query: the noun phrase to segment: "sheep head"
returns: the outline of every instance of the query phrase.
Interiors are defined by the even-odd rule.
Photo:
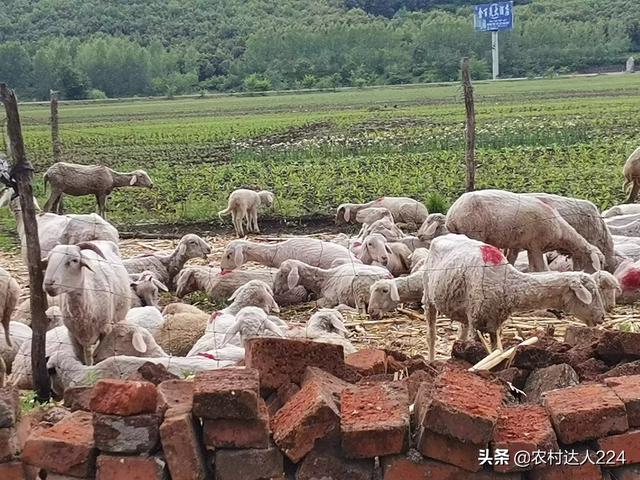
[[[244,249],[246,248],[247,242],[242,240],[234,240],[227,245],[223,254],[220,264],[222,271],[233,270],[243,265],[245,261]]]
[[[145,271],[140,274],[131,274],[129,275],[131,279],[130,286],[141,301],[142,306],[158,306],[159,291],[168,292],[168,288],[156,278],[154,273],[150,271]]]
[[[146,171],[142,170],[137,170],[131,173],[132,176],[129,185],[132,186],[140,187],[153,188],[153,183]]]
[[[345,203],[347,204],[342,204],[337,207],[336,216],[336,225],[346,224],[351,222],[353,218],[357,204],[351,204]]]
[[[274,193],[269,191],[264,190],[258,192],[258,195],[260,199],[261,204],[267,206],[265,207],[270,207],[272,206],[275,199],[275,195]]]
[[[439,236],[445,235],[448,231],[446,224],[446,216],[439,213],[433,213],[428,216],[418,231],[417,236],[421,241],[428,242]]]
[[[221,348],[225,346],[236,334],[239,334],[243,345],[247,339],[251,337],[262,336],[270,332],[276,336],[283,337],[283,333],[280,327],[273,322],[263,310],[257,307],[248,306],[241,309],[235,317],[236,321],[226,332],[222,343]]]
[[[253,306],[261,308],[267,313],[274,312],[279,313],[280,311],[279,307],[275,301],[273,291],[271,287],[263,281],[253,279],[235,290],[231,297],[228,300],[243,306]]]
[[[563,295],[564,310],[571,313],[584,322],[589,326],[593,326],[600,324],[604,321],[605,308],[599,288],[595,280],[591,275],[581,272],[570,272],[563,274],[569,276],[568,287]]]
[[[60,294],[76,290],[82,287],[83,283],[83,270],[87,270],[93,272],[94,266],[93,257],[87,251],[92,250],[98,255],[99,249],[94,245],[90,243],[74,245],[58,245],[53,248],[46,259],[42,262],[46,264],[46,269],[44,279],[44,288],[47,294],[54,297]],[[100,253],[102,259],[105,257]]]
[[[376,262],[382,266],[386,266],[389,261],[389,257],[392,253],[392,252],[384,236],[380,234],[371,234],[364,239],[360,259],[364,261],[367,259],[367,263],[372,262],[370,263]]]
[[[329,309],[323,308],[314,313],[309,319],[306,326],[307,330],[313,330],[328,333],[334,333],[346,337],[348,332],[344,324],[344,318],[338,310],[334,309]]]
[[[610,273],[603,270],[591,274],[598,286],[606,311],[611,311],[614,307],[616,303],[616,297],[622,293],[622,291],[619,281]]]
[[[283,294],[299,285],[300,278],[299,271],[299,266],[297,260],[285,260],[280,266],[274,278],[273,289],[277,295]]]
[[[178,298],[182,298],[186,295],[192,292],[196,291],[197,287],[195,271],[196,270],[189,268],[180,271],[177,277],[176,284],[176,295]]]
[[[187,258],[188,259],[201,257],[199,258],[207,259],[207,257],[211,252],[211,248],[202,238],[194,234],[188,234],[183,236],[179,242],[177,249],[178,254]]]
[[[368,304],[368,314],[375,319],[381,318],[384,312],[389,312],[394,310],[400,301],[400,298],[397,286],[394,280],[384,279],[375,282],[370,288],[370,296]]]

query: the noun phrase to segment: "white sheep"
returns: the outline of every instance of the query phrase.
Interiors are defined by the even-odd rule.
[[[308,339],[317,342],[341,345],[345,354],[355,353],[356,347],[346,338],[348,333],[344,323],[344,318],[340,312],[335,309],[321,308],[310,317],[305,326],[301,327],[294,327],[289,329],[284,332],[287,337]]]
[[[617,266],[619,266],[623,260],[630,258],[635,261],[640,260],[640,238],[635,237],[617,236],[613,236],[614,240],[614,246],[618,261]]]
[[[114,324],[110,332],[101,340],[93,355],[94,359],[94,363],[98,363],[109,357],[120,355],[134,356],[139,357],[158,357],[167,356],[167,353],[158,345],[150,332],[144,328],[139,326],[126,323]]]
[[[21,290],[19,285],[15,279],[4,269],[0,268],[0,322],[2,325],[4,330],[5,342],[10,346],[12,346],[10,334],[10,324],[11,318],[20,296]]]
[[[490,335],[493,347],[501,348],[500,331],[503,324],[512,312],[553,308],[573,314],[591,327],[604,321],[605,310],[598,286],[592,276],[582,272],[547,272],[530,274],[520,272],[508,263],[502,252],[495,247],[462,235],[449,234],[433,240],[423,279],[424,296],[423,301],[429,329],[429,355],[432,360],[435,356],[436,312],[444,313],[453,321],[461,323],[460,337],[466,338],[469,327]]]
[[[352,204],[346,203],[339,206],[336,212],[336,221],[339,223],[344,222],[348,223],[354,219],[356,214],[363,209],[372,207],[381,208],[385,208],[391,212],[394,222],[419,225],[423,223],[428,214],[427,208],[420,202],[408,197],[381,197],[373,201],[363,204]]]
[[[628,259],[623,261],[614,273],[614,276],[619,283],[620,291],[616,299],[619,304],[632,304],[639,300],[640,300],[640,262]]]
[[[76,245],[59,245],[54,248],[46,259],[47,266],[44,278],[44,288],[47,294],[53,297],[60,295],[60,307],[64,324],[69,329],[74,347],[79,357],[83,357],[87,365],[92,364],[92,349],[95,343],[106,335],[114,324],[124,321],[130,305],[130,295],[129,277],[120,257],[118,246],[110,241],[83,242]]]
[[[131,325],[136,325],[146,329],[154,336],[157,334],[164,323],[165,319],[157,307],[153,306],[147,306],[143,307],[136,307],[132,308],[128,311],[124,322]]]
[[[154,337],[158,344],[170,355],[185,356],[193,346],[205,333],[209,318],[209,314],[191,305],[179,304],[169,304],[163,311],[163,315],[164,319],[162,325],[154,333]]]
[[[384,279],[376,281],[370,288],[370,295],[368,305],[368,313],[373,319],[381,318],[383,313],[394,311],[397,306],[402,303],[418,303],[422,300],[423,292],[423,271],[419,270],[407,276],[390,279]]]
[[[400,241],[405,235],[403,231],[398,227],[392,219],[384,217],[369,224],[363,224],[361,229],[356,238],[360,243],[368,236],[374,234],[379,234],[385,237],[386,240],[391,241]]]
[[[173,252],[169,254],[158,253],[138,255],[123,261],[125,267],[130,274],[140,274],[146,271],[152,272],[161,283],[169,287],[173,287],[173,280],[178,274],[188,260],[195,258],[200,258],[207,259],[207,255],[211,254],[211,249],[207,242],[197,235],[193,234],[187,234],[182,237]]]
[[[602,212],[602,218],[608,219],[614,217],[623,215],[636,214],[640,214],[640,204],[623,204],[614,206]]]
[[[621,226],[629,224],[638,220],[640,220],[640,213],[628,213],[630,214],[619,215],[603,219],[609,227],[614,226]],[[629,204],[628,206],[636,205],[640,205],[640,204]]]
[[[56,162],[44,173],[44,184],[45,190],[48,182],[51,186],[51,194],[44,207],[45,212],[53,211],[57,213],[62,213],[62,200],[64,195],[78,196],[87,195],[95,195],[100,216],[106,219],[106,199],[115,188],[128,187],[140,187],[153,188],[153,182],[144,170],[138,170],[126,173],[117,172],[105,166],[99,165],[82,165],[63,162]]]
[[[411,267],[410,274],[415,272],[423,269],[429,254],[428,248],[418,248],[413,251],[410,258],[411,263]]]
[[[380,234],[372,234],[367,236],[364,240],[360,251],[359,258],[363,263],[370,265],[376,265],[385,267],[393,276],[397,276],[409,273],[410,269],[410,261],[411,251],[405,244],[398,242],[387,242],[384,236]]]
[[[265,244],[241,240],[235,240],[229,243],[222,254],[221,267],[223,271],[236,269],[247,262],[254,262],[271,267],[279,267],[284,260],[294,259],[322,268],[330,268],[335,265],[347,263],[361,263],[346,248],[337,244],[306,237],[300,237],[273,244]]]
[[[435,238],[449,233],[446,226],[446,216],[440,213],[433,213],[428,216],[419,229],[417,233],[417,237],[424,242],[425,242],[427,247],[429,246],[431,241]]]
[[[5,338],[0,337],[0,357],[4,362],[7,372],[11,372],[13,362],[21,346],[25,342],[30,342],[32,337],[32,331],[30,327],[19,322],[11,322],[10,326],[11,332],[11,344],[8,343]]]
[[[157,279],[155,273],[148,271],[144,271],[139,274],[129,274],[132,294],[131,301],[131,308],[150,306],[159,307],[159,291],[168,292],[168,287]]]
[[[296,260],[287,260],[281,264],[274,281],[274,292],[283,292],[301,285],[318,296],[317,305],[321,307],[331,308],[341,304],[354,307],[360,311],[366,312],[369,295],[369,287],[376,281],[383,278],[392,278],[390,272],[382,267],[357,264],[350,264],[342,265],[329,269],[324,269],[311,266]]]
[[[625,178],[623,185],[623,189],[627,196],[626,203],[631,203],[635,201],[639,191],[640,191],[640,146],[627,158],[623,168],[623,174]]]
[[[284,335],[279,323],[281,322],[277,317],[269,316],[265,311],[258,307],[248,306],[241,309],[235,316],[235,321],[226,332],[222,342],[219,348],[223,349],[235,335],[239,335],[241,347],[244,347],[246,340],[252,338],[263,336],[274,336],[283,337]]]
[[[393,217],[391,213],[388,209],[381,207],[368,207],[358,211],[355,217],[355,221],[360,224],[371,224],[378,220],[383,218],[387,218],[393,221]]]
[[[584,270],[590,273],[601,269],[604,259],[602,253],[571,227],[555,208],[543,199],[533,196],[497,190],[484,190],[463,194],[451,207],[447,215],[446,228],[453,233],[464,234],[474,239],[482,241],[500,248],[509,249],[514,251],[527,250],[530,271],[544,271],[546,267],[543,257],[544,252],[555,250],[568,253],[576,263],[584,266]]]
[[[218,212],[218,216],[222,219],[222,215],[231,214],[234,227],[237,237],[244,237],[243,222],[246,221],[248,232],[260,233],[258,222],[258,208],[262,205],[267,207],[271,207],[276,196],[270,191],[256,191],[245,189],[238,189],[231,193],[228,200],[228,207]]]
[[[620,236],[635,237],[640,237],[640,219],[621,225],[613,225],[609,224],[608,228],[612,235]]]

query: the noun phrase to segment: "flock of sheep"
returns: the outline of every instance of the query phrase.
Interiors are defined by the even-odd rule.
[[[117,186],[153,186],[143,170],[125,174],[102,167],[56,164],[46,174],[53,191],[45,209],[57,212],[37,215],[45,272],[43,285],[49,301],[46,353],[55,391],[61,394],[66,387],[87,384],[98,378],[128,376],[147,361],[162,364],[174,373],[195,372],[234,364],[243,358],[246,339],[264,335],[308,339],[342,345],[346,354],[354,351],[341,312],[352,310],[378,318],[404,304],[422,303],[428,324],[429,357],[435,357],[436,317],[440,313],[460,324],[459,338],[478,332],[489,335],[493,347],[501,349],[501,328],[513,312],[550,309],[572,314],[589,325],[599,324],[616,303],[630,303],[640,299],[640,205],[631,203],[617,206],[602,213],[589,201],[547,194],[519,194],[495,189],[464,193],[445,214],[429,213],[423,204],[408,197],[382,197],[365,204],[341,204],[336,211],[337,224],[358,223],[362,228],[354,238],[342,233],[330,242],[300,235],[275,244],[241,239],[228,243],[217,266],[184,266],[192,258],[208,258],[212,250],[205,240],[194,234],[184,235],[173,252],[121,257],[117,230],[101,216],[61,214],[62,195],[96,195],[100,212],[104,214],[106,196]],[[5,336],[0,338],[0,361],[10,373],[9,381],[23,389],[32,387],[29,299],[17,305],[21,287],[4,269],[0,273],[0,309]],[[228,207],[219,214],[231,214],[236,233],[258,232],[258,208],[274,203],[273,192],[242,190],[230,194]],[[159,292],[173,290],[179,299],[194,291],[204,291],[212,300],[231,302],[227,308],[208,314],[186,303],[172,303],[159,310]],[[277,316],[280,307],[315,300],[318,309],[303,327],[292,327]],[[628,160],[624,170],[632,197],[640,180],[640,148]],[[25,247],[20,204],[10,188],[0,197],[0,207],[9,207],[16,217],[18,233]],[[75,177],[84,184],[81,188],[73,183]],[[100,179],[93,183],[90,172]]]

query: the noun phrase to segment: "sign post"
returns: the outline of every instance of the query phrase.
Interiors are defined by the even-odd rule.
[[[497,79],[499,75],[499,55],[498,32],[502,30],[509,30],[513,28],[513,1],[505,1],[492,3],[476,5],[474,9],[474,26],[477,31],[491,31],[492,35],[492,64],[493,80]]]

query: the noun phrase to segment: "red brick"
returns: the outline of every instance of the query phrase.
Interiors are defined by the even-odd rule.
[[[624,462],[620,462],[620,464],[633,464],[640,463],[640,430],[633,430],[624,433],[610,436],[598,439],[596,443],[598,447],[598,450],[606,452],[615,452],[617,460],[617,455],[624,451]]]
[[[260,386],[265,389],[276,389],[284,383],[291,382],[301,384],[306,368],[311,366],[321,368],[341,378],[345,370],[343,346],[305,340],[295,340],[279,338],[264,337],[250,339],[245,343],[245,367],[257,369],[260,373]]]
[[[94,439],[96,447],[103,452],[118,454],[131,454],[148,453],[154,450],[159,440],[159,417],[155,414],[148,414],[128,416],[122,416],[108,415],[95,413],[93,420]]]
[[[277,445],[289,459],[295,463],[299,462],[303,457],[313,449],[316,441],[331,435],[338,435],[340,427],[340,413],[330,389],[326,388],[321,381],[316,380],[305,383],[299,392],[294,395],[288,403],[281,408],[271,422],[274,440]]]
[[[640,375],[634,375],[630,376],[614,377],[604,379],[605,385],[609,386],[614,392],[624,403],[626,408],[629,426],[632,427],[640,427]]]
[[[623,467],[607,470],[609,477],[603,477],[613,480],[636,480],[640,479],[640,465],[632,465]]]
[[[266,449],[221,450],[216,451],[215,458],[215,476],[216,480],[256,480],[269,479],[275,477],[279,478],[283,476],[283,456],[275,446],[271,445]]]
[[[597,352],[598,356],[610,364],[614,364],[624,359],[640,359],[640,333],[626,332],[615,330],[604,330],[597,344]]]
[[[555,433],[547,412],[543,407],[536,405],[524,405],[520,406],[506,407],[502,409],[494,432],[492,445],[494,449],[501,449],[506,450],[512,454],[519,451],[525,451],[532,453],[537,450],[550,451],[557,451],[559,447]],[[494,470],[502,472],[526,470],[530,468],[519,468],[511,462],[507,465],[495,465]]]
[[[10,386],[6,387],[0,388],[0,428],[14,427],[19,418],[20,410],[19,390]]]
[[[605,386],[596,384],[583,384],[577,386],[548,392],[545,396],[545,405],[550,415],[558,438],[561,443],[568,444],[594,439],[611,434],[624,432],[629,428],[624,404],[611,389]]]
[[[446,369],[435,380],[433,384],[426,382],[422,384],[415,401],[417,423],[429,430],[469,443],[480,445],[486,444],[491,440],[492,434],[505,398],[505,390],[502,386],[484,379],[479,376],[469,372],[455,369]]]
[[[90,404],[93,392],[93,387],[71,387],[66,389],[65,389],[63,398],[64,406],[72,411],[82,410],[83,411],[91,411]]]
[[[420,453],[426,457],[441,461],[461,468],[471,472],[477,472],[483,468],[479,461],[479,454],[481,449],[486,449],[488,445],[477,445],[468,443],[421,428],[418,438],[417,448]]]
[[[16,428],[14,427],[8,427],[4,428],[0,428],[0,462],[4,462],[12,460],[20,451],[19,444],[19,440]]]
[[[179,415],[174,415],[165,419],[160,428],[160,436],[163,451],[172,480],[204,480],[206,476],[206,468],[204,454],[199,440],[198,429],[190,412]]]
[[[425,382],[433,383],[434,379],[434,375],[423,370],[417,370],[409,375],[407,379],[407,383],[409,398],[410,403],[414,403],[419,389],[421,384]]]
[[[0,479],[5,480],[25,480],[26,478],[24,471],[22,462],[18,461],[6,463],[0,463]]]
[[[580,466],[566,465],[559,465],[531,471],[527,473],[527,480],[602,480],[602,473],[600,467],[589,462],[587,462]]]
[[[259,414],[257,419],[205,419],[203,422],[203,441],[207,449],[214,450],[217,448],[234,448],[238,449],[247,448],[268,448],[270,439],[269,418],[267,407],[264,401],[260,398]]]
[[[300,464],[296,473],[296,480],[372,480],[374,468],[374,459],[346,459],[338,445],[328,441],[327,443],[317,447],[307,455]]]
[[[157,405],[157,395],[156,388],[151,382],[144,382],[109,379],[101,380],[94,386],[90,403],[90,407],[93,412],[110,415],[115,415],[128,416],[155,412]]]
[[[406,385],[388,383],[368,386],[351,387],[342,391],[341,418],[342,447],[347,458],[372,458],[378,456],[402,453],[408,447],[409,427],[409,403]]]
[[[369,348],[360,350],[345,357],[345,363],[353,368],[358,372],[364,376],[368,376],[378,374],[383,374],[387,372],[387,355],[385,351],[379,349]]]
[[[166,478],[164,470],[164,463],[160,458],[153,456],[114,456],[102,454],[97,458],[97,467],[96,480],[161,480]]]
[[[193,381],[179,380],[172,379],[162,382],[157,386],[158,400],[157,412],[161,417],[166,416],[181,415],[185,413],[191,413],[193,406]]]
[[[91,476],[94,468],[95,458],[97,453],[94,444],[92,422],[92,416],[89,412],[77,411],[62,420],[50,428],[35,431],[26,441],[22,454],[23,463],[36,466],[53,473],[82,477]]]
[[[340,402],[341,395],[344,389],[352,386],[351,384],[322,369],[315,367],[308,367],[305,371],[302,381],[302,385],[312,381],[318,381],[322,383],[326,391],[330,392],[333,396],[338,405]]]
[[[226,368],[222,369],[202,372],[197,373],[194,380],[193,401],[193,414],[199,417],[210,419],[224,418],[253,419],[258,417],[259,381],[258,371],[254,369],[236,368]]]
[[[417,451],[411,451],[406,455],[387,456],[382,459],[383,475],[383,480],[522,480],[522,475],[519,473],[510,473],[502,474],[489,471],[480,471],[476,473],[471,473],[456,466],[429,459],[424,459]]]

